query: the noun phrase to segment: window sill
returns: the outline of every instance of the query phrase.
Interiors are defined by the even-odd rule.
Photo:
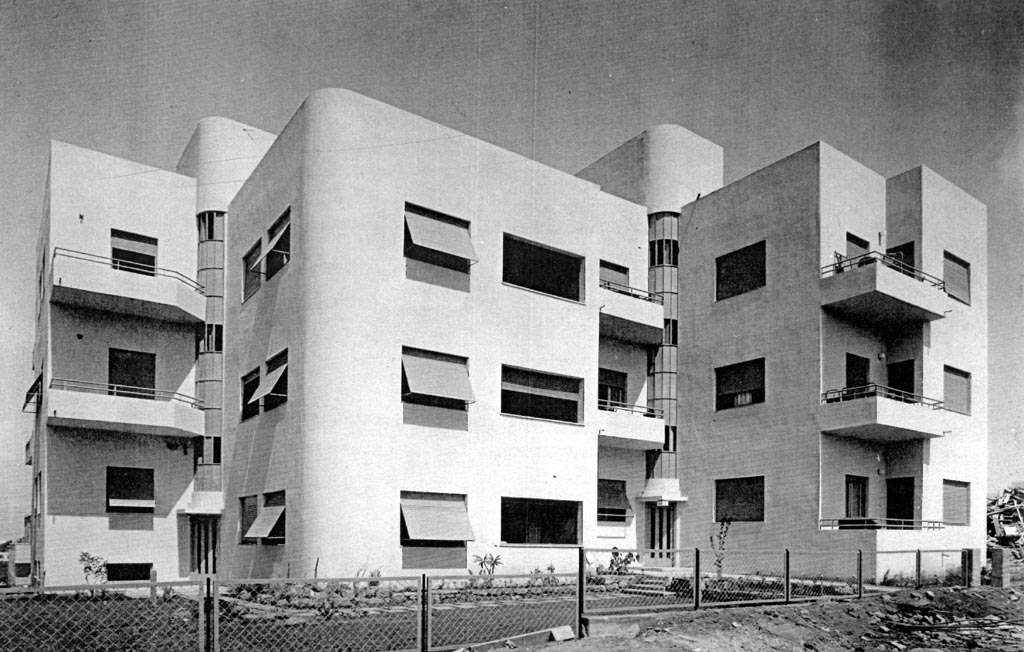
[[[582,544],[559,544],[537,543],[510,543],[502,542],[497,546],[500,548],[546,548],[569,549],[579,549],[583,547]]]
[[[541,296],[548,297],[576,305],[584,306],[586,305],[585,301],[571,299],[557,295],[551,294],[526,287],[503,281],[502,285],[520,290]]]
[[[559,424],[571,426],[582,427],[586,426],[585,422],[570,422],[553,419],[549,419],[541,417],[534,417],[523,415],[519,415],[501,412],[500,416],[511,418],[542,422],[555,424]]]

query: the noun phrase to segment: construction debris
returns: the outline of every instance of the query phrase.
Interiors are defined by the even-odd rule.
[[[1024,548],[1024,487],[1013,485],[1002,492],[998,497],[989,500],[987,509],[988,547],[993,548],[997,547],[1019,549]],[[1022,554],[1016,554],[1016,558],[1021,558]]]

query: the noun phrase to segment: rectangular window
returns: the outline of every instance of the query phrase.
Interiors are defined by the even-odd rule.
[[[240,543],[245,544],[253,544],[257,543],[257,539],[247,538],[246,536],[256,519],[258,514],[258,496],[252,495],[239,498],[239,531],[241,535]]]
[[[502,366],[501,412],[505,414],[524,416],[575,423],[582,422],[582,379],[556,375],[513,367]]]
[[[612,288],[629,288],[629,268],[606,261],[601,260],[599,264],[599,279],[602,286],[608,286]]]
[[[628,377],[626,373],[605,369],[599,369],[598,402],[599,409],[611,410],[626,404],[626,393]]]
[[[401,393],[403,402],[464,411],[468,404],[475,401],[469,377],[467,358],[407,347],[402,348],[402,384]]]
[[[868,358],[860,356],[850,353],[846,353],[845,359],[846,367],[846,373],[845,388],[860,388],[869,384],[869,370],[870,362]]]
[[[268,281],[280,271],[289,261],[291,256],[290,247],[290,206],[270,228],[267,235],[268,239],[265,256],[265,276]]]
[[[254,543],[258,540],[265,545],[277,545],[285,543],[286,522],[285,515],[285,491],[279,491],[263,494],[262,506],[257,512],[255,507],[257,496],[249,496],[241,499],[242,512],[240,512],[242,520],[243,531],[242,543]],[[246,521],[250,522],[248,528],[244,528]]]
[[[579,545],[579,522],[580,502],[570,501],[501,497],[501,542],[510,544]]]
[[[260,385],[260,373],[258,368],[253,370],[241,378],[241,420],[245,420],[258,415],[259,411],[259,398],[253,398]]]
[[[243,258],[243,302],[250,297],[260,288],[262,279],[261,260],[261,242],[257,241],[253,247],[247,252]]]
[[[15,577],[20,578],[28,578],[31,574],[31,569],[32,565],[31,562],[16,562],[14,565],[14,569]]]
[[[948,252],[944,252],[944,274],[945,290],[948,295],[967,304],[971,303],[970,288],[970,264],[954,255]]]
[[[400,540],[404,569],[449,568],[466,568],[466,541],[473,540],[474,536],[468,517],[465,495],[401,491]]]
[[[906,243],[886,249],[886,255],[888,259],[887,263],[902,273],[913,275],[913,269],[916,265],[915,248],[914,240]]]
[[[764,358],[758,359],[721,367],[715,369],[716,395],[715,410],[722,410],[765,402]]]
[[[203,352],[223,352],[223,324],[206,324],[205,331],[205,337],[203,340]]]
[[[965,414],[971,414],[971,374],[967,372],[948,366],[944,366],[944,409]]]
[[[679,245],[678,241],[671,239],[660,239],[649,242],[649,265],[652,267],[660,265],[669,265],[678,266],[678,261]]]
[[[133,582],[149,581],[151,577],[152,563],[107,563],[106,568],[108,582]]]
[[[114,229],[111,229],[111,251],[112,267],[119,270],[151,276],[155,275],[158,239]]]
[[[197,215],[197,222],[199,238],[199,242],[214,240],[223,240],[223,222],[225,213],[222,211],[205,211]]]
[[[552,248],[505,234],[503,242],[503,282],[581,303],[584,299],[584,260],[581,256],[556,250]]]
[[[852,259],[861,257],[869,253],[870,249],[870,242],[851,233],[846,233],[846,255],[847,259]],[[867,262],[866,258],[857,262]]]
[[[766,285],[766,255],[765,240],[756,243],[716,258],[716,300],[722,300],[751,291]]]
[[[404,254],[406,258],[406,276],[410,279],[463,291],[469,291],[470,266],[478,259],[471,239],[469,222],[447,215],[406,203],[405,210]]]
[[[109,466],[106,469],[106,512],[153,513],[155,508],[154,479],[154,470],[149,468],[113,467]]]
[[[943,479],[943,521],[949,525],[968,525],[970,521],[970,483],[962,482]]]
[[[726,519],[733,521],[764,521],[764,476],[749,477],[715,480],[715,521],[720,522]]]
[[[287,402],[288,396],[288,350],[285,349],[266,362],[266,375],[251,400],[263,399],[263,412],[269,411]]]
[[[597,520],[601,522],[624,523],[627,518],[627,512],[632,510],[626,491],[626,481],[618,480],[598,479]]]
[[[663,449],[664,452],[677,452],[677,426],[665,426]]]
[[[678,343],[678,320],[674,319],[664,319],[663,344],[665,345],[676,346]]]
[[[136,398],[151,399],[155,398],[155,371],[156,355],[151,353],[110,348],[108,352],[108,394]]]
[[[867,515],[867,500],[868,478],[862,476],[846,475],[846,507],[845,514],[846,518],[865,518]]]

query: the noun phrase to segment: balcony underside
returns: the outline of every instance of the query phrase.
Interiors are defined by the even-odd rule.
[[[821,431],[827,434],[879,442],[892,442],[941,437],[945,431],[950,429],[945,422],[947,411],[924,405],[875,396],[848,401],[822,404],[819,409],[819,424]]]
[[[203,411],[175,400],[151,400],[50,388],[49,392],[46,420],[48,426],[66,428],[85,429],[141,435],[171,437],[193,437],[205,435],[205,420]]]
[[[599,446],[639,450],[660,449],[664,442],[664,417],[659,413],[648,413],[640,411],[599,409],[591,420],[598,427]]]
[[[130,315],[143,318],[182,323],[196,324],[204,322],[205,300],[201,294],[191,297],[186,295],[181,305],[173,303],[165,303],[126,296],[107,294],[79,288],[55,285],[52,290],[51,300],[55,303],[114,313]]]
[[[600,336],[608,338],[648,345],[658,344],[662,341],[665,315],[663,305],[661,304],[602,288],[600,292],[601,309],[600,316]]]
[[[876,263],[847,269],[843,272],[826,277],[821,282],[821,305],[828,311],[848,319],[879,327],[897,327],[903,324],[931,321],[942,318],[949,307],[949,298],[942,290],[926,282],[914,278],[880,263]]]

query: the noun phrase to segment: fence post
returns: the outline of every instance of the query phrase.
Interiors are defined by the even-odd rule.
[[[791,600],[791,566],[790,551],[787,547],[784,552],[784,580],[785,584],[784,589],[784,600],[786,604],[789,604]]]
[[[701,602],[701,583],[700,556],[700,552],[699,548],[694,548],[693,590],[694,610],[699,610]]]
[[[150,581],[150,598],[151,604],[155,605],[157,597],[157,588],[156,584],[157,580],[157,569],[151,569],[150,572],[149,583]]]
[[[212,604],[211,615],[211,642],[208,652],[220,652],[219,627],[219,585],[216,574],[208,582],[210,589],[210,599]]]
[[[859,548],[857,551],[857,587],[858,599],[863,599],[863,589],[864,585],[863,576],[863,551]]]
[[[198,648],[199,652],[206,652],[207,646],[208,623],[207,602],[206,594],[204,591],[206,588],[206,583],[201,577],[197,585],[198,592],[198,621],[197,628]]]
[[[922,554],[920,549],[915,550],[915,588],[920,589],[922,585],[921,575],[922,567]]]
[[[585,608],[586,574],[586,553],[585,548],[581,547],[578,550],[578,565],[576,595],[577,599],[577,604],[575,626],[576,637],[579,639],[584,638]]]
[[[429,638],[430,634],[429,627],[429,581],[426,574],[421,574],[420,581],[420,607],[418,619],[418,630],[417,634],[418,644],[418,648],[420,652],[427,652],[429,649]]]

